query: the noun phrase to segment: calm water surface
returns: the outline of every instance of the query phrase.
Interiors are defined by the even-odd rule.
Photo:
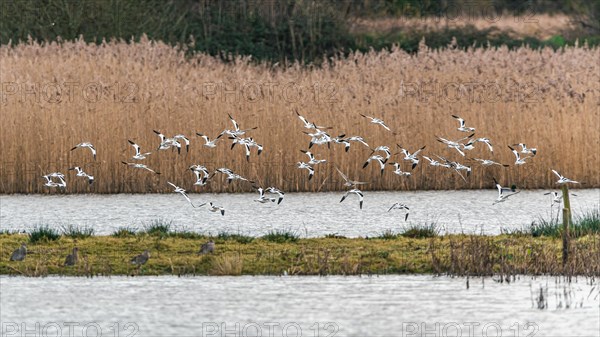
[[[142,228],[154,220],[163,219],[172,222],[174,228],[214,234],[224,231],[254,236],[263,235],[274,229],[294,231],[302,236],[315,237],[335,233],[349,237],[378,235],[387,230],[401,231],[410,224],[423,224],[435,222],[446,232],[497,234],[503,229],[523,228],[541,216],[547,219],[551,216],[551,197],[545,195],[543,190],[523,191],[502,203],[491,206],[497,195],[496,190],[471,190],[467,191],[369,192],[365,192],[364,207],[360,211],[356,195],[350,195],[343,203],[339,202],[343,193],[287,193],[282,204],[261,204],[253,201],[259,194],[192,194],[191,198],[196,204],[211,201],[226,208],[225,216],[209,212],[206,206],[201,208],[192,208],[181,195],[173,194],[64,195],[60,196],[34,195],[0,195],[0,230],[28,230],[40,224],[46,224],[58,227],[69,225],[94,227],[96,234],[110,234],[117,228],[124,226]],[[575,214],[600,207],[600,189],[576,190],[577,196],[570,198]],[[396,202],[404,203],[410,207],[408,222],[404,222],[404,213],[397,211],[388,212],[389,207]],[[559,209],[554,206],[553,214]]]
[[[76,336],[81,334],[85,326],[93,337],[99,328],[103,336],[115,336],[115,329],[119,329],[119,336],[126,336],[135,331],[137,336],[269,336],[269,329],[277,336],[419,336],[410,333],[424,328],[435,331],[437,336],[490,336],[580,336],[598,336],[600,305],[598,284],[582,278],[570,284],[561,283],[558,279],[548,277],[534,278],[520,275],[515,282],[500,284],[491,279],[471,279],[467,290],[465,278],[421,276],[333,277],[141,277],[81,278],[61,277],[29,278],[1,276],[0,281],[2,295],[0,301],[3,335],[9,335],[10,329],[36,329],[35,323],[49,335],[57,335],[53,331],[62,329],[62,335],[67,336],[68,326],[64,322],[71,322]],[[541,286],[547,289],[548,309],[540,310],[533,304]]]

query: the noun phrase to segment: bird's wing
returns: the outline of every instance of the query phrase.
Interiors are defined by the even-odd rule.
[[[552,169],[552,171],[559,179],[563,178],[556,170]]]

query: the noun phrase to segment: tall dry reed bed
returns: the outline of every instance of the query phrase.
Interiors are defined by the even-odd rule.
[[[411,55],[398,49],[334,59],[321,68],[295,66],[283,69],[275,65],[253,63],[248,59],[236,58],[227,63],[205,55],[186,57],[184,52],[161,43],[144,40],[139,43],[110,42],[97,46],[79,41],[38,45],[34,43],[0,47],[0,70],[2,86],[0,193],[35,193],[46,192],[40,175],[78,165],[97,178],[90,188],[84,179],[78,180],[69,172],[67,192],[93,192],[100,193],[169,191],[166,179],[191,190],[194,176],[186,167],[200,162],[212,169],[224,166],[264,185],[273,185],[287,191],[333,190],[343,188],[332,164],[317,166],[315,178],[308,182],[306,171],[295,168],[295,162],[307,159],[299,150],[307,148],[309,140],[293,108],[318,124],[334,126],[331,134],[362,135],[371,146],[400,144],[414,151],[425,144],[425,155],[437,154],[466,163],[464,158],[436,141],[434,135],[456,140],[462,136],[450,114],[458,114],[477,129],[476,136],[490,138],[495,146],[493,155],[481,142],[467,156],[492,159],[512,165],[514,158],[506,145],[521,142],[538,148],[538,155],[524,166],[481,168],[475,164],[473,173],[466,184],[453,172],[420,164],[409,178],[399,177],[388,171],[381,178],[375,164],[361,168],[371,151],[357,143],[346,154],[341,145],[312,148],[316,155],[336,164],[352,178],[372,182],[367,189],[425,189],[492,188],[492,177],[527,188],[553,187],[556,179],[549,170],[554,168],[571,178],[588,183],[584,187],[600,187],[599,120],[600,49],[582,47],[560,50],[502,49],[446,50],[434,51],[423,45],[417,54]],[[140,143],[142,150],[155,151],[159,141],[152,129],[171,135],[182,133],[192,138],[190,152],[179,155],[170,151],[153,152],[145,163],[163,173],[159,176],[126,167],[121,162],[133,155],[127,139]],[[260,157],[253,155],[247,163],[242,148],[229,149],[229,140],[220,143],[216,149],[203,148],[196,131],[213,137],[226,128],[232,128],[227,113],[234,116],[243,128],[258,126],[258,130],[248,133],[266,148]],[[227,184],[220,178],[195,191],[241,191],[250,189],[249,184]],[[360,117],[359,113],[382,117],[397,134],[392,134]],[[71,147],[82,141],[90,141],[98,148],[98,158],[94,163],[87,148],[70,152]]]

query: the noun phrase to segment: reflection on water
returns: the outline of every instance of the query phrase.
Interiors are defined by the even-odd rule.
[[[114,329],[120,329],[120,337],[138,329],[137,336],[226,336],[241,336],[256,335],[269,336],[270,328],[274,336],[296,336],[296,329],[304,336],[327,336],[336,331],[335,336],[411,336],[410,332],[428,330],[437,331],[437,336],[486,336],[496,336],[495,329],[505,336],[525,336],[535,331],[535,336],[589,336],[598,334],[600,304],[598,284],[590,285],[590,281],[582,278],[571,284],[562,283],[560,279],[547,277],[535,278],[520,276],[509,284],[496,282],[492,279],[470,279],[469,290],[463,277],[393,276],[353,277],[332,276],[328,277],[135,277],[87,278],[53,277],[40,278],[0,277],[3,333],[23,326],[35,330],[35,322],[40,323],[39,329],[47,328],[48,334],[59,325],[66,336],[65,322],[72,322],[77,336],[84,326],[102,329],[102,335],[115,336]],[[537,304],[540,286],[543,290],[549,308],[539,311]],[[90,329],[88,335],[94,335]]]
[[[335,233],[349,237],[377,235],[388,229],[400,231],[410,223],[422,224],[436,222],[447,232],[498,234],[503,229],[520,228],[528,225],[540,216],[550,218],[551,197],[543,195],[546,191],[539,190],[522,192],[505,202],[491,206],[498,193],[494,190],[472,190],[467,191],[369,192],[365,192],[364,207],[361,211],[355,195],[349,196],[343,203],[339,202],[343,193],[287,193],[282,204],[261,204],[253,201],[258,194],[192,194],[191,198],[197,203],[211,201],[226,208],[226,216],[209,212],[206,206],[198,209],[192,208],[180,195],[172,194],[65,195],[61,196],[29,195],[0,195],[0,226],[2,230],[18,230],[31,228],[39,224],[60,225],[94,226],[96,234],[109,234],[119,227],[126,226],[142,227],[150,221],[160,218],[172,221],[177,228],[215,234],[224,231],[254,236],[263,235],[274,229],[294,230],[303,236],[315,237]],[[600,189],[577,190],[577,196],[570,199],[575,214],[598,207],[600,200]],[[404,213],[395,211],[388,212],[389,207],[396,202],[406,203],[410,208],[408,223],[404,221]],[[558,207],[553,208],[554,215],[558,211]]]

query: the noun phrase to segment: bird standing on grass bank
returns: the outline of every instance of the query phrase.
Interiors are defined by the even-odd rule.
[[[215,244],[213,240],[211,240],[207,242],[203,244],[202,243],[200,250],[198,254],[201,255],[211,253],[211,254],[214,253],[215,245]]]
[[[25,258],[27,254],[27,248],[25,243],[22,243],[21,246],[11,253],[10,261],[23,261]]]
[[[146,250],[141,254],[136,256],[131,259],[131,263],[135,265],[141,266],[145,264],[148,260],[150,256],[150,254],[148,250]]]
[[[78,248],[74,246],[72,254],[68,254],[66,257],[64,264],[64,266],[74,266],[78,261]]]

